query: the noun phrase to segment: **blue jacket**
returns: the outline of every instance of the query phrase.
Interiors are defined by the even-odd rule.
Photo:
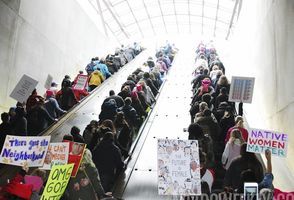
[[[101,72],[105,79],[106,79],[111,76],[111,74],[108,69],[107,65],[103,64],[104,63],[99,63],[99,61],[96,61],[95,63],[96,65],[94,66],[94,70],[99,70]]]

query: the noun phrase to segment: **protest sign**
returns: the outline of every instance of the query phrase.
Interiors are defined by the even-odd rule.
[[[74,86],[73,87],[74,90],[85,90],[86,87],[88,82],[88,77],[87,75],[79,74],[76,80],[76,82]]]
[[[71,176],[72,171],[74,167],[74,164],[68,164],[66,165],[53,165],[51,170],[45,187],[43,193],[41,197],[41,200],[52,200],[50,199],[58,200],[61,198],[66,188],[68,183]]]
[[[86,144],[82,143],[79,143],[65,140],[62,142],[68,142],[69,144],[69,150],[68,163],[72,163],[74,164],[74,168],[72,172],[72,177],[75,177],[78,171],[81,161],[83,157],[84,152],[86,147]]]
[[[53,77],[49,74],[48,75],[44,86],[47,90],[50,89],[52,81],[53,81]]]
[[[19,82],[17,84],[14,89],[10,95],[10,97],[11,97],[17,101],[21,103],[26,102],[28,98],[31,94],[33,90],[34,90],[38,83],[39,82],[26,75],[23,75]]]
[[[24,166],[25,163],[29,164],[28,165],[28,167],[34,167],[43,166],[44,161],[45,157],[49,144],[50,140],[50,136],[31,136],[33,137],[25,136],[19,136],[7,135],[2,149],[0,159],[0,163],[9,164],[9,165]]]
[[[62,142],[60,143],[50,143],[48,149],[47,153],[45,158],[43,167],[40,169],[49,170],[50,170],[53,165],[63,165],[68,163],[69,147],[69,143],[66,143]]]
[[[251,77],[239,77],[233,76],[231,82],[230,90],[229,95],[229,101],[233,102],[237,102],[250,103],[252,102],[253,93],[255,78]]]
[[[201,189],[200,166],[199,155],[198,140],[178,140],[158,139],[158,152],[157,156],[158,160],[158,189],[159,195],[197,195],[201,194]]]
[[[250,152],[259,153],[263,153],[268,149],[271,151],[272,155],[280,157],[287,157],[288,135],[284,133],[280,133],[273,131],[262,130],[256,129],[251,129],[249,133],[249,135],[247,143],[247,151]]]
[[[33,191],[35,191],[39,192],[43,185],[43,181],[41,177],[37,176],[27,175],[25,175],[24,179],[26,184],[31,184],[33,187]]]

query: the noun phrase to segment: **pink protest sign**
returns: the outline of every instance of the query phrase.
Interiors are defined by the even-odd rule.
[[[33,185],[33,191],[40,191],[40,190],[43,185],[43,179],[42,181],[41,177],[37,176],[26,175],[24,178],[26,184],[30,184]]]
[[[272,155],[278,156],[281,157],[286,157],[287,153],[288,135],[284,133],[280,133],[275,131],[262,130],[258,129],[251,129],[249,133],[249,135],[247,143],[247,151],[250,152],[259,153],[263,153],[268,149],[271,151]]]

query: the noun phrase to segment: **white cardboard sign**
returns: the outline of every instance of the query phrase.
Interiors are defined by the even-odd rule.
[[[44,86],[47,90],[50,89],[52,81],[53,81],[53,77],[49,74],[48,75]]]
[[[198,140],[180,140],[158,139],[158,152],[157,156],[158,162],[158,189],[159,195],[197,195],[201,194],[201,189],[200,166],[199,155]]]
[[[233,102],[237,102],[250,103],[252,102],[254,87],[255,78],[253,77],[241,77],[233,76],[231,82],[231,84],[229,96],[229,101]]]
[[[19,82],[17,84],[14,89],[10,95],[10,97],[11,97],[17,101],[21,103],[26,102],[28,98],[31,94],[33,90],[34,90],[38,83],[39,82],[30,77],[26,75],[23,75]]]

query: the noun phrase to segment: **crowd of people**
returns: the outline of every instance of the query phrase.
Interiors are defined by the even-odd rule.
[[[241,199],[244,191],[244,182],[253,182],[258,183],[260,195],[259,199],[268,200],[272,199],[280,193],[280,199],[286,199],[287,193],[282,193],[273,187],[273,178],[271,162],[271,155],[270,150],[266,152],[267,167],[264,169],[261,161],[256,154],[246,151],[248,135],[248,132],[244,125],[244,120],[241,113],[237,115],[234,102],[230,102],[228,97],[230,89],[230,84],[225,73],[225,68],[219,57],[215,48],[211,43],[206,45],[200,42],[196,51],[195,70],[193,73],[194,77],[192,81],[192,93],[193,93],[190,112],[191,118],[191,123],[188,128],[189,135],[187,139],[194,140],[198,140],[200,153],[200,169],[202,185],[202,194],[207,195],[217,194],[220,199]]]
[[[103,102],[101,106],[101,111],[97,120],[92,120],[82,133],[77,124],[71,128],[70,135],[64,135],[63,142],[70,141],[87,144],[79,169],[76,176],[71,178],[62,199],[76,200],[101,199],[114,199],[111,194],[113,187],[118,176],[126,167],[125,159],[129,156],[129,151],[134,140],[138,133],[139,129],[151,110],[156,100],[156,97],[163,82],[163,78],[168,72],[176,52],[169,44],[158,51],[153,60],[153,56],[149,57],[142,67],[135,70],[122,85],[120,91],[116,94],[114,90],[109,90],[109,96]],[[31,95],[25,105],[19,103],[15,109],[17,114],[20,109],[22,112],[22,119],[26,125],[27,132],[20,131],[17,135],[38,135],[59,117],[70,110],[78,101],[76,93],[73,88],[77,82],[77,78],[71,81],[69,76],[66,76],[62,82],[62,89],[58,91],[56,83],[52,83],[52,87],[46,91],[46,99],[37,94],[36,90]],[[82,96],[86,96],[91,91],[118,70],[122,66],[113,61],[116,59],[109,55],[106,60],[93,58],[86,68],[88,79],[88,88]],[[25,182],[23,177],[31,171],[25,165],[22,169],[2,190],[7,199],[39,199],[43,191],[34,192]],[[3,122],[0,127],[9,127],[6,131],[0,132],[6,135],[16,134],[18,133],[8,131],[12,128],[11,122],[16,119],[12,119],[10,113],[3,113],[1,116]],[[36,168],[33,173],[41,177],[45,185],[48,173]],[[134,55],[141,53],[138,47],[134,49]],[[33,115],[35,119],[34,124],[30,125],[30,118]],[[47,101],[54,102],[51,104],[46,106]],[[18,192],[21,187],[23,192]],[[40,122],[42,119],[46,125]],[[83,75],[82,71],[78,74]],[[34,113],[30,117],[30,113]]]

